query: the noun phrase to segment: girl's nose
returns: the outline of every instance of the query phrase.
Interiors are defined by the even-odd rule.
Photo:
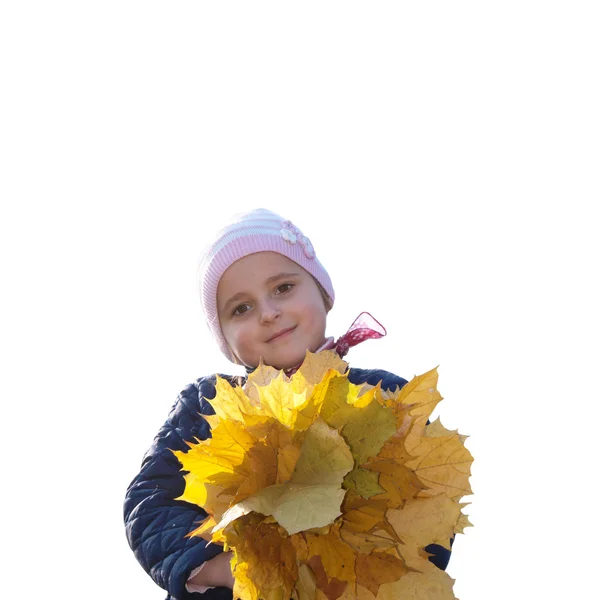
[[[261,322],[271,322],[279,317],[280,313],[279,307],[276,302],[270,299],[261,302]]]

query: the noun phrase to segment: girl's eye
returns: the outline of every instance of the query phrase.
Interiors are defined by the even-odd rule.
[[[293,284],[289,283],[285,283],[280,285],[277,287],[277,291],[280,295],[281,294],[285,293],[291,290],[294,286]]]
[[[232,311],[233,316],[235,315],[239,316],[247,312],[249,307],[245,304],[242,304],[238,306]]]

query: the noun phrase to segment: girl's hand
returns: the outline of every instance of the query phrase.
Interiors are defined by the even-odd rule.
[[[230,562],[232,556],[232,552],[223,552],[205,563],[203,567],[194,577],[189,580],[192,585],[208,587],[226,587],[232,589],[234,585],[234,578],[231,571]]]

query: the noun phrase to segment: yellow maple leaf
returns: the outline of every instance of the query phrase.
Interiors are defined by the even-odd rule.
[[[351,388],[357,388],[346,380],[334,379],[334,383],[328,392],[320,414],[330,426],[338,429],[349,445],[357,465],[364,464],[368,458],[376,455],[388,439],[396,433],[396,418],[392,412],[382,406],[375,397],[373,391],[369,402],[357,407],[348,402],[348,395],[351,395]],[[357,389],[354,396],[357,397]]]
[[[257,404],[252,401],[244,392],[241,388],[232,385],[224,378],[216,376],[216,394],[214,398],[209,400],[210,403],[215,412],[215,419],[221,419],[232,420],[244,424],[245,420],[245,415],[255,415],[259,412]]]
[[[283,372],[261,362],[258,366],[249,376],[243,387],[243,391],[249,398],[257,403],[259,402],[259,398],[258,387],[263,387],[270,384],[269,383],[280,376],[285,382],[287,378]]]
[[[276,525],[263,522],[262,516],[249,515],[237,521],[228,529],[227,538],[232,545],[236,555],[234,570],[235,583],[234,594],[242,600],[258,600],[262,595],[267,598],[277,598],[283,600],[289,600],[291,591],[295,584],[298,574],[295,551],[289,539],[282,536]]]
[[[424,374],[415,377],[404,386],[397,398],[397,403],[402,410],[406,410],[410,417],[414,419],[413,429],[421,431],[424,428],[429,417],[435,407],[442,399],[442,397],[437,389],[437,383],[438,377],[436,369],[433,369]]]
[[[295,385],[308,388],[312,391],[315,385],[321,382],[329,371],[333,370],[342,375],[346,373],[348,366],[334,351],[325,350],[318,353],[312,353],[307,350],[305,359],[296,373],[292,376],[292,380]]]
[[[317,385],[312,386],[301,386],[304,391],[300,394],[304,394],[305,400],[300,403],[297,407],[297,413],[294,425],[295,431],[303,431],[310,427],[319,415],[321,407],[325,400],[327,394],[332,387],[332,382],[335,381],[338,375],[338,371],[334,370],[329,370]],[[297,377],[300,374],[297,371],[292,380],[292,384],[296,390],[300,387]]]
[[[306,401],[306,392],[286,394],[285,382],[282,377],[278,377],[265,386],[260,386],[256,385],[262,410],[287,428],[292,428],[296,419],[297,413],[297,407]]]
[[[301,450],[300,446],[294,443],[289,443],[277,448],[278,459],[277,483],[283,483],[290,480],[294,471],[296,465],[300,456]]]

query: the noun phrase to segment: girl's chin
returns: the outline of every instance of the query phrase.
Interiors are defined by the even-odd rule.
[[[299,367],[302,363],[304,361],[305,355],[300,356],[302,357],[295,357],[289,361],[283,360],[275,361],[271,359],[268,363],[264,360],[264,364],[268,364],[274,368],[278,370],[287,370],[291,369],[295,367]]]
[[[294,352],[288,355],[286,352],[279,352],[277,357],[272,355],[267,357],[261,357],[262,362],[266,365],[271,366],[278,370],[288,370],[301,365],[306,356],[306,350],[302,352]],[[251,368],[255,368],[259,366],[259,361],[251,367]]]

